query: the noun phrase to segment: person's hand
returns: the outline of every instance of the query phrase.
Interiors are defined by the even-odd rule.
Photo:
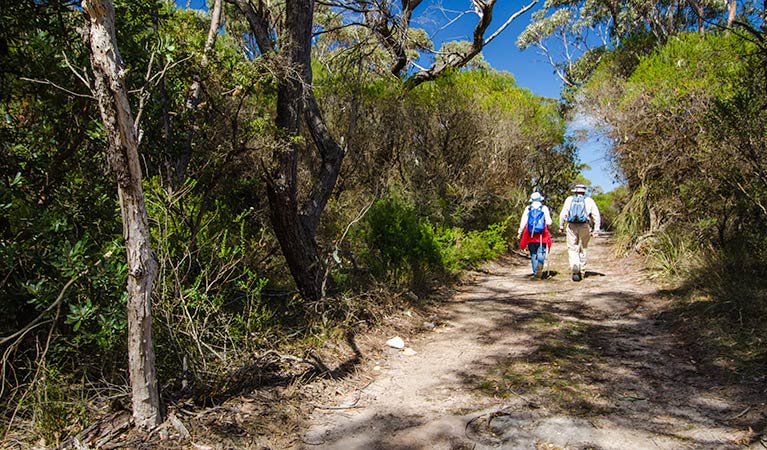
[[[517,235],[517,239],[520,240],[522,236],[522,233],[518,233]]]
[[[592,237],[596,238],[597,237],[599,236],[599,231],[595,231],[593,232],[592,233]]]
[[[564,230],[563,228],[559,228],[558,231],[559,234],[561,234],[565,231]]]

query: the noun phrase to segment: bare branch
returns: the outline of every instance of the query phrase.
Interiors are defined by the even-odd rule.
[[[91,85],[90,81],[87,77],[87,71],[82,74],[75,69],[71,64],[67,57],[66,53],[62,53],[62,57],[63,57],[66,64],[77,78],[90,90],[91,89]],[[94,96],[90,98],[95,98]]]
[[[367,27],[365,23],[359,22],[350,22],[337,27],[323,29],[319,31],[313,33],[314,37],[324,34],[330,33],[338,31],[345,29],[359,26],[363,27]]]
[[[41,80],[24,77],[20,77],[20,79],[25,81],[52,86],[70,95],[78,97],[92,99],[96,98],[91,94],[82,94],[71,91],[67,89],[56,84],[49,80]]]
[[[67,282],[60,292],[56,300],[47,308],[36,318],[23,328],[15,333],[6,337],[0,338],[0,345],[4,345],[9,341],[17,338],[21,338],[27,333],[37,326],[37,325],[46,315],[59,306],[59,304],[63,301],[65,293],[74,282],[81,276],[86,273],[86,271],[82,271]]]
[[[464,16],[467,14],[471,13],[471,11],[465,11],[461,12],[455,17],[451,19],[444,25],[436,30],[430,37],[432,40],[438,34],[442,31],[446,29],[459,20]]]
[[[533,1],[515,13],[511,15],[503,25],[484,41],[483,45],[487,45],[508,27],[513,21],[526,12],[532,8],[537,2],[537,0],[533,0]]]
[[[262,54],[273,53],[276,51],[274,44],[270,36],[269,25],[264,7],[257,9],[247,0],[226,0],[230,3],[234,4],[244,14],[255,37],[257,45]]]
[[[468,50],[462,53],[456,52],[452,52],[439,59],[428,69],[419,71],[412,75],[405,83],[407,89],[411,89],[424,82],[434,79],[447,70],[460,68],[464,66],[473,58],[482,51],[485,45],[493,39],[509,25],[512,21],[531,8],[538,2],[534,0],[529,4],[521,8],[518,12],[514,14],[492,35],[486,40],[484,35],[491,23],[493,10],[496,3],[495,0],[471,0],[475,8],[475,13],[479,16],[479,20],[473,32],[473,38]]]
[[[153,63],[155,53],[153,52],[147,67],[147,73],[145,79],[145,84],[137,91],[130,91],[133,92],[139,92],[139,104],[134,122],[134,129],[138,130],[141,117],[143,113],[145,101],[151,93],[151,88],[154,88],[165,75],[170,70],[176,66],[182,64],[193,57],[189,56],[180,60],[166,63],[165,67],[161,70],[153,75],[151,75],[151,67]]]

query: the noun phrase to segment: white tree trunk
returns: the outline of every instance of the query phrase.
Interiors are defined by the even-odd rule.
[[[159,397],[155,369],[155,359],[151,329],[151,294],[153,282],[158,270],[158,264],[151,251],[147,212],[144,202],[141,173],[138,155],[138,142],[124,80],[124,69],[116,44],[114,21],[114,7],[110,0],[83,0],[82,5],[89,17],[89,42],[91,50],[91,63],[95,80],[95,92],[108,139],[108,159],[117,180],[129,274],[127,283],[128,353],[133,415],[136,426],[143,428],[151,428],[159,424],[161,419]]]

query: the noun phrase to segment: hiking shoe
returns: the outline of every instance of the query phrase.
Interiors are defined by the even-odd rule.
[[[582,277],[581,276],[580,268],[577,264],[572,267],[572,280],[575,281],[581,281]]]
[[[543,278],[543,267],[539,267],[539,268],[535,275],[536,278],[541,279]]]

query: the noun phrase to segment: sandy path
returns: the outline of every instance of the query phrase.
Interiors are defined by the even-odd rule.
[[[365,385],[339,387],[338,409],[318,408],[313,412],[311,428],[302,437],[306,449],[381,450],[428,449],[740,449],[749,436],[748,423],[766,415],[765,403],[699,363],[662,318],[668,304],[636,260],[613,258],[609,238],[599,237],[589,250],[589,276],[580,283],[570,281],[564,244],[556,241],[551,266],[554,276],[542,281],[529,280],[529,264],[495,265],[473,275],[473,279],[440,309],[439,326],[406,341],[416,355],[388,348],[382,361],[363,375],[372,381]]]

